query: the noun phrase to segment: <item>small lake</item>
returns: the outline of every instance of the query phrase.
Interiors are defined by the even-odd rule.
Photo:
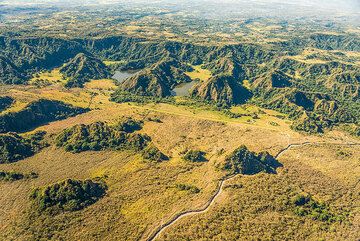
[[[188,83],[183,83],[175,87],[172,91],[172,95],[175,96],[189,96],[189,90],[198,82],[196,81],[192,81]]]
[[[121,83],[127,79],[133,76],[138,72],[140,71],[136,70],[133,70],[131,71],[115,71],[115,74],[111,77],[114,79],[118,81],[118,83]]]

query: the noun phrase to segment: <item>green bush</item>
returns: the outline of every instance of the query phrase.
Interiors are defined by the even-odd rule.
[[[315,220],[332,223],[331,222],[341,221],[345,219],[346,215],[341,214],[339,215],[332,213],[328,207],[323,203],[318,202],[314,200],[311,196],[307,195],[299,194],[293,198],[292,202],[294,206],[294,213],[299,216],[308,217],[313,218],[311,219]]]
[[[139,151],[145,148],[151,140],[151,138],[144,134],[132,133],[128,133],[122,130],[132,131],[139,128],[137,127],[141,126],[134,121],[127,121],[126,124],[111,126],[103,122],[98,122],[88,125],[80,124],[82,125],[77,125],[65,130],[56,137],[56,145],[59,147],[64,147],[66,151],[76,153],[85,151],[116,150],[129,149]]]
[[[77,180],[67,179],[67,180],[54,184],[44,188],[38,188],[33,191],[30,197],[33,201],[34,206],[41,212],[57,213],[63,211],[73,211],[80,210],[96,202],[106,194],[107,187],[105,183],[101,182],[95,182],[91,180]]]
[[[131,133],[142,129],[143,123],[144,122],[133,120],[135,119],[130,118],[126,118],[118,123],[116,127],[117,130],[122,131],[129,133]]]
[[[39,174],[32,172],[28,174],[25,174],[17,172],[12,171],[8,172],[4,171],[0,171],[0,180],[7,181],[14,181],[24,179],[28,179],[37,178]]]
[[[142,152],[143,159],[144,158],[152,161],[159,162],[160,162],[168,160],[168,157],[161,152],[158,148],[152,145],[147,146]]]
[[[197,187],[192,185],[186,184],[176,184],[175,186],[178,190],[183,191],[189,191],[191,193],[195,194],[200,192],[200,189]]]
[[[226,158],[225,163],[223,169],[227,171],[230,175],[235,174],[242,174],[251,175],[262,172],[269,173],[276,173],[276,168],[283,166],[276,159],[266,152],[262,152],[257,154],[248,150],[246,146],[242,145]]]
[[[195,162],[205,162],[208,160],[205,158],[205,154],[207,153],[197,150],[192,150],[188,151],[184,156],[184,158],[186,161]]]

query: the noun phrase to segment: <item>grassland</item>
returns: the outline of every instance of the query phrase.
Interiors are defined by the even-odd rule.
[[[117,64],[121,64],[125,62],[123,61],[118,61],[106,60],[102,62],[107,66],[116,65]]]
[[[196,240],[200,239],[221,240],[225,239],[232,240],[242,239],[247,240],[282,240],[292,237],[296,240],[356,240],[359,234],[359,211],[355,208],[358,204],[358,199],[354,193],[358,193],[359,189],[358,184],[358,163],[359,147],[346,147],[339,145],[311,145],[295,148],[287,153],[279,159],[285,165],[278,175],[268,175],[262,174],[250,177],[240,176],[227,185],[223,194],[218,200],[216,205],[205,213],[184,218],[167,230],[166,234],[161,235],[158,240],[180,240],[185,239]],[[344,214],[348,215],[346,221],[331,223],[315,221],[310,218],[296,215],[290,199],[300,193],[310,194],[318,201],[328,204],[330,211],[338,215]]]
[[[192,66],[194,70],[191,72],[186,72],[186,73],[190,78],[194,80],[198,79],[202,81],[205,81],[211,78],[212,74],[211,71],[206,69],[202,68],[202,65],[198,65],[196,66]]]
[[[110,102],[109,98],[117,87],[111,79],[91,80],[94,74],[105,67],[97,68],[86,80],[83,88],[64,88],[68,80],[60,72],[59,68],[36,74],[27,83],[26,74],[52,66],[61,64],[81,52],[89,54],[113,70],[117,67],[146,68],[158,61],[161,55],[170,57],[185,63],[204,63],[192,66],[194,70],[186,73],[192,80],[205,82],[212,78],[212,72],[202,66],[208,66],[216,73],[218,59],[225,59],[220,63],[233,63],[234,71],[249,76],[235,78],[236,82],[255,93],[257,74],[275,70],[271,65],[296,62],[302,68],[288,67],[292,87],[300,91],[308,91],[305,84],[315,81],[311,92],[318,92],[322,82],[307,76],[301,69],[309,67],[330,69],[331,62],[360,66],[360,56],[357,44],[360,31],[354,27],[348,28],[322,20],[318,22],[308,18],[247,18],[248,12],[254,5],[250,4],[245,8],[230,9],[232,13],[226,16],[217,8],[218,2],[206,7],[206,18],[200,17],[201,9],[193,2],[184,4],[185,9],[165,6],[160,1],[151,7],[141,4],[129,11],[128,6],[95,8],[35,8],[35,14],[30,8],[6,9],[0,22],[2,35],[6,36],[0,45],[7,46],[0,57],[1,64],[8,73],[6,83],[15,83],[13,76],[21,78],[21,82],[29,85],[0,85],[0,96],[12,96],[15,100],[11,107],[0,113],[17,112],[33,101],[43,98],[62,101],[78,107],[89,108],[88,112],[67,119],[47,123],[22,135],[45,131],[45,141],[49,144],[34,155],[11,164],[0,164],[0,172],[37,173],[37,178],[27,178],[11,182],[0,182],[0,240],[146,240],[157,228],[182,212],[199,209],[210,201],[226,173],[221,168],[228,155],[243,144],[252,152],[268,151],[272,156],[286,149],[278,160],[283,166],[275,174],[237,175],[227,181],[219,196],[206,212],[188,216],[175,223],[159,236],[160,240],[358,240],[360,236],[359,184],[360,174],[360,147],[348,143],[360,143],[359,139],[340,129],[325,129],[325,133],[310,135],[293,131],[287,115],[250,104],[238,105],[220,111],[217,107],[178,96],[168,103],[122,103]],[[151,137],[151,143],[167,156],[169,160],[157,163],[144,159],[141,153],[133,150],[109,151],[87,151],[75,154],[55,145],[56,135],[78,124],[89,124],[100,121],[115,125],[123,116],[143,121],[144,127],[138,132]],[[33,190],[68,179],[103,179],[108,187],[107,194],[97,202],[79,211],[50,215],[36,211],[29,197]],[[326,211],[340,218],[336,221],[323,221],[296,213],[293,200],[298,195],[308,195],[317,202],[326,206]],[[191,149],[204,153],[206,161],[196,163],[185,160],[184,156]],[[356,69],[353,76],[348,77],[346,67],[339,67],[339,74],[344,72],[344,81],[353,81],[356,89]],[[167,86],[153,78],[151,85]],[[289,144],[311,143],[287,149]],[[288,90],[282,87],[270,89],[275,91]],[[233,17],[238,10],[242,18]],[[346,28],[352,35],[343,34]],[[123,59],[129,61],[116,61],[110,59]],[[316,121],[325,116],[323,112]],[[214,84],[223,85],[214,79]]]
[[[341,132],[334,131],[324,136],[305,136],[290,129],[286,117],[276,112],[249,105],[234,107],[231,112],[245,116],[233,119],[223,112],[214,110],[205,106],[199,107],[156,103],[148,104],[125,103],[121,105],[108,100],[114,86],[110,80],[98,80],[87,83],[83,89],[68,89],[55,85],[40,88],[29,86],[11,87],[11,91],[3,90],[2,95],[11,95],[20,103],[26,103],[41,98],[55,99],[81,107],[90,107],[91,111],[68,119],[49,123],[35,130],[45,130],[51,146],[43,150],[34,156],[12,164],[1,165],[2,170],[26,173],[35,172],[39,174],[38,179],[20,180],[15,183],[0,183],[0,205],[4,208],[1,216],[0,239],[19,239],[34,240],[38,238],[53,239],[82,240],[86,239],[133,240],[145,239],[161,224],[168,220],[179,212],[200,207],[210,198],[215,190],[219,180],[225,174],[217,168],[224,160],[227,155],[242,144],[257,152],[267,150],[273,155],[289,144],[306,141],[319,142],[323,141],[343,143],[355,140]],[[304,228],[299,228],[302,219],[296,217],[289,210],[282,212],[260,212],[260,216],[254,214],[257,209],[269,210],[267,205],[275,200],[275,210],[279,208],[282,199],[291,195],[286,190],[288,184],[304,187],[314,182],[317,186],[320,177],[306,173],[320,173],[328,178],[337,175],[341,184],[350,190],[356,180],[357,170],[355,149],[345,148],[344,153],[352,152],[351,159],[347,156],[339,157],[340,149],[333,153],[333,146],[321,146],[318,153],[314,147],[299,148],[290,152],[280,160],[285,166],[280,175],[268,175],[260,174],[253,177],[239,177],[227,187],[225,193],[218,199],[214,208],[206,214],[185,219],[180,223],[168,230],[162,239],[196,238],[192,232],[183,230],[180,226],[202,228],[207,227],[222,227],[221,220],[232,220],[222,233],[234,237],[230,227],[241,227],[240,235],[255,235],[255,229],[263,225],[260,233],[271,237],[272,233],[265,232],[263,227],[289,233],[293,237],[302,237],[305,228],[317,230],[318,223],[306,219]],[[145,121],[142,132],[150,136],[153,142],[170,160],[156,165],[145,160],[137,153],[129,151],[84,152],[79,154],[72,154],[54,146],[52,140],[59,132],[76,124],[87,124],[99,121],[114,123],[124,116]],[[80,211],[63,213],[53,217],[42,215],[38,216],[32,212],[31,200],[27,198],[33,188],[49,185],[68,178],[82,179],[103,177],[109,187],[107,195],[96,203]],[[184,160],[183,156],[190,148],[205,152],[208,162],[200,163],[192,163]],[[182,185],[194,186],[199,189],[199,193],[178,189]],[[342,227],[335,226],[342,233],[349,232],[348,238],[355,232],[346,226]],[[315,195],[320,195],[321,200],[329,200],[314,187],[309,192]],[[326,188],[337,194],[339,189],[327,184]],[[321,231],[324,237],[339,237],[332,233]],[[246,188],[236,189],[231,184],[242,184]],[[291,224],[290,228],[283,230],[288,219]],[[207,237],[205,230],[197,234]],[[353,203],[349,203],[349,209],[353,208]],[[277,122],[277,127],[270,123]],[[210,220],[217,220],[211,224]]]
[[[47,85],[59,83],[60,84],[64,84],[68,81],[67,80],[60,72],[60,68],[56,68],[51,71],[45,72],[41,72],[34,75],[29,81],[30,84],[39,85]]]

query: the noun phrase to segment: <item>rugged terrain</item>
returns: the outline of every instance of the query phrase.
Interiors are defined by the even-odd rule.
[[[18,7],[5,3],[0,21],[3,26],[0,30],[0,194],[0,240],[277,240],[358,240],[360,227],[359,199],[360,189],[360,106],[359,102],[360,64],[360,31],[349,12],[348,17],[328,19],[322,11],[315,21],[302,7],[292,13],[302,18],[272,17],[236,17],[237,13],[222,15],[227,5],[216,13],[209,9],[204,16],[200,5],[197,13],[186,0],[181,8],[167,3],[153,3],[150,8],[134,2],[119,8],[112,5],[99,7],[58,4],[49,9],[41,5]],[[248,2],[249,10],[256,6]]]

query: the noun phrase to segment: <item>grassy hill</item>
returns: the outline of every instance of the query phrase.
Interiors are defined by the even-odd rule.
[[[0,240],[331,240],[359,240],[360,116],[359,91],[360,77],[359,28],[349,22],[353,17],[345,14],[313,15],[313,9],[303,17],[248,17],[255,4],[248,1],[245,8],[230,8],[226,16],[221,14],[226,3],[217,3],[202,6],[198,3],[183,1],[181,7],[156,0],[151,6],[130,2],[124,5],[111,4],[97,8],[92,4],[76,8],[71,3],[48,8],[44,5],[2,6],[0,23],[0,137]],[[117,81],[111,79],[114,73],[118,76],[131,76]],[[273,9],[279,9],[280,3],[273,3]]]

